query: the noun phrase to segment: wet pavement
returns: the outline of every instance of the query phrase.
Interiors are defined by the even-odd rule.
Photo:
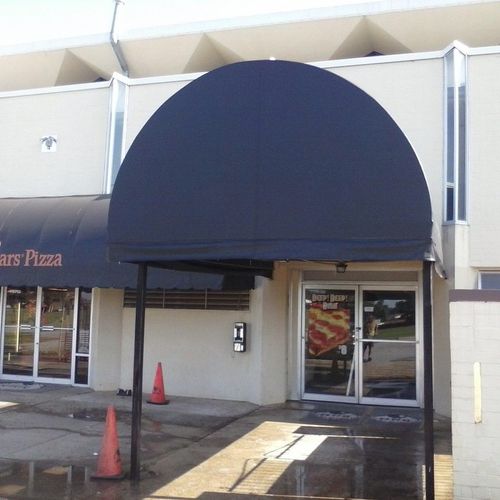
[[[0,384],[0,498],[77,499],[243,499],[421,499],[424,455],[423,417],[420,410],[412,409],[314,403],[297,403],[260,407],[248,403],[173,397],[169,406],[144,405],[142,441],[142,479],[137,487],[127,481],[92,480],[101,440],[107,405],[116,406],[121,454],[127,472],[130,440],[131,398],[65,386],[43,386],[29,390],[9,390]],[[436,498],[452,499],[450,426],[448,419],[436,418]]]

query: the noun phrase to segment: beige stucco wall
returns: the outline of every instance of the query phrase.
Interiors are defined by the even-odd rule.
[[[452,401],[453,465],[454,471],[454,500],[489,499],[500,499],[500,456],[498,452],[498,444],[500,437],[500,397],[498,389],[498,382],[500,375],[500,302],[450,302],[451,345]],[[479,412],[480,422],[475,422],[475,396],[480,403],[483,410]],[[480,381],[474,379],[473,366],[476,361],[480,364]]]
[[[180,81],[175,81],[162,83],[135,85],[129,87],[128,102],[125,133],[125,152],[127,151],[135,138],[147,121],[153,114],[164,102],[178,91],[192,81],[183,79]]]
[[[119,385],[122,368],[121,362],[122,330],[122,315],[123,291],[115,289],[93,289],[91,328],[91,341],[90,374],[89,385],[96,390],[116,390]]]
[[[0,95],[0,147],[2,164],[0,171],[0,197],[54,196],[59,195],[93,194],[102,192],[108,124],[109,88],[94,89],[7,97]],[[57,152],[42,154],[40,138],[48,135],[57,135]]]
[[[443,59],[438,59],[428,60],[374,64],[336,68],[330,70],[353,83],[373,97],[391,116],[402,130],[413,147],[420,162],[429,187],[434,218],[440,225],[442,220],[443,132]]]
[[[500,254],[498,250],[500,243],[500,217],[491,214],[500,214],[500,197],[497,189],[500,184],[500,170],[499,166],[500,152],[500,98],[500,54],[493,55],[471,56],[468,63],[468,114],[469,164],[469,212],[470,234],[470,265],[478,267],[500,267]]]
[[[433,350],[434,406],[435,410],[438,414],[451,417],[451,369],[450,346],[449,323],[448,298],[449,292],[449,285],[447,281],[441,278],[434,273],[433,276],[432,303],[433,321]]]
[[[144,392],[151,392],[157,364],[162,362],[166,392],[171,395],[241,400],[262,404],[282,402],[286,399],[286,326],[287,317],[286,272],[278,270],[274,281],[259,277],[256,288],[251,294],[251,306],[249,311],[215,311],[171,309],[147,309],[145,327],[144,370]],[[132,384],[134,324],[135,310],[126,307],[123,311],[123,334],[121,348],[121,367],[120,388],[131,388]],[[248,329],[247,353],[237,353],[233,351],[232,339],[234,322],[246,321]]]

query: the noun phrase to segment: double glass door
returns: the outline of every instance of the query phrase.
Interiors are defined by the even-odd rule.
[[[2,374],[19,378],[65,381],[76,381],[76,383],[87,383],[76,380],[88,360],[88,330],[77,321],[76,314],[79,297],[84,307],[87,298],[80,291],[70,288],[60,288],[10,287],[4,289],[2,360]],[[78,370],[75,376],[73,367],[76,362]],[[87,308],[90,310],[90,301]]]
[[[418,405],[418,324],[416,312],[416,287],[332,286],[307,286],[303,289],[303,316],[304,320],[303,341],[303,399],[412,406]]]

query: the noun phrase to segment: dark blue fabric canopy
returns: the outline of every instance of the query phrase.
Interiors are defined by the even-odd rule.
[[[410,144],[395,122],[376,101],[351,83],[325,70],[305,64],[280,61],[253,61],[224,66],[195,80],[166,101],[148,121],[131,146],[118,175],[111,201],[109,219],[109,254],[112,261],[139,262],[177,267],[229,268],[233,263],[263,266],[262,261],[291,260],[391,261],[398,260],[422,260],[431,258],[432,213],[428,189],[420,165]]]
[[[12,198],[0,199],[0,285],[27,286],[57,286],[110,287],[120,288],[136,286],[137,276],[136,265],[112,263],[107,260],[107,222],[110,196],[82,196],[34,198]],[[150,270],[149,288],[203,289],[207,288],[218,289],[224,287],[224,279],[219,275],[200,274],[161,270]],[[249,282],[241,284],[241,288],[250,288]]]

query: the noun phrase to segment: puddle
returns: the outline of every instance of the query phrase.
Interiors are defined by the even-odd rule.
[[[17,498],[72,498],[74,494],[81,494],[88,491],[90,498],[97,493],[96,485],[90,483],[91,470],[87,467],[70,465],[49,465],[32,462],[2,462],[0,466],[0,497]]]
[[[105,500],[134,499],[144,498],[140,491],[144,483],[138,487],[134,486],[127,477],[121,481],[99,480],[92,479],[92,475],[95,471],[95,467],[91,467],[79,465],[69,465],[30,461],[26,462],[0,460],[0,500],[13,499],[38,499],[42,500],[75,499],[101,499]],[[156,474],[152,471],[143,469],[141,474],[142,480],[155,480]]]
[[[105,421],[106,419],[107,409],[97,409],[78,409],[66,415],[70,418],[78,420],[97,421]],[[131,414],[128,412],[123,412],[115,409],[116,414],[116,418],[118,422],[129,424],[131,421]]]

